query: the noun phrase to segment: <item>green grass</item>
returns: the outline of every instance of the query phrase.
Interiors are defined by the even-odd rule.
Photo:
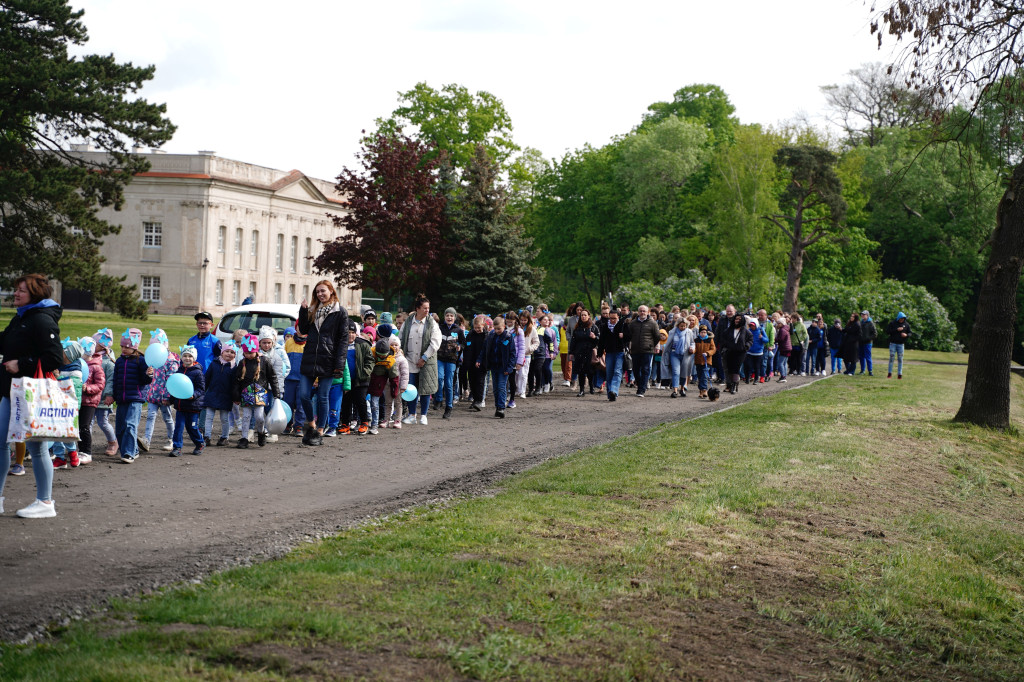
[[[158,328],[163,329],[167,334],[173,349],[186,344],[188,339],[196,333],[195,320],[190,316],[164,315],[149,315],[147,320],[130,320],[111,313],[74,311],[64,311],[59,324],[62,338],[69,336],[76,338],[94,334],[99,328],[110,327],[114,334],[115,346],[124,330],[129,327],[137,327],[143,331],[142,348],[149,344],[149,331]],[[0,311],[0,329],[6,326],[15,313],[13,309],[7,308]]]
[[[507,481],[496,495],[420,509],[365,525],[263,565],[224,572],[202,583],[119,604],[103,619],[58,630],[46,644],[5,648],[0,656],[0,679],[259,679],[308,678],[614,680],[714,677],[724,663],[743,678],[791,676],[1019,679],[1024,675],[1024,510],[1024,440],[1018,435],[951,424],[963,379],[963,367],[924,363],[907,369],[903,382],[843,376],[687,423],[672,424],[558,459]],[[1013,420],[1021,424],[1024,382],[1015,378]],[[773,649],[786,666],[784,676],[760,665]]]

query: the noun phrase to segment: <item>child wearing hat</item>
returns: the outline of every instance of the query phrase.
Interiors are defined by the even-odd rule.
[[[129,328],[122,334],[120,342],[121,353],[115,364],[112,400],[117,403],[115,422],[115,431],[121,452],[120,461],[127,464],[134,462],[138,455],[137,431],[141,415],[141,409],[144,402],[143,389],[152,381],[155,371],[147,366],[139,349],[142,333],[138,328]]]
[[[82,389],[87,369],[85,363],[81,360],[82,354],[82,348],[78,342],[67,338],[62,342],[64,364],[57,371],[58,379],[62,381],[70,381],[74,389],[79,411],[81,407]],[[52,463],[53,469],[65,469],[77,467],[81,464],[76,443],[55,442],[50,450],[54,456]]]
[[[169,347],[169,340],[164,330],[158,328],[150,332],[150,345],[159,344],[168,350],[167,360],[161,367],[155,368],[155,373],[153,379],[144,392],[147,404],[146,423],[143,437],[139,437],[139,446],[142,451],[149,451],[151,442],[155,428],[157,413],[162,417],[166,430],[166,441],[163,447],[164,451],[171,451],[173,447],[173,434],[175,427],[175,421],[171,414],[171,397],[166,388],[166,383],[169,377],[179,371],[180,359],[178,353],[171,351]]]
[[[96,344],[95,354],[100,356],[102,369],[105,376],[105,384],[96,409],[96,423],[106,438],[106,448],[104,454],[108,456],[117,455],[118,447],[114,426],[110,422],[109,418],[112,411],[114,380],[114,363],[111,350],[113,342],[113,332],[109,327],[97,331],[92,337]]]
[[[78,339],[88,371],[87,377],[82,390],[82,401],[79,418],[79,437],[78,450],[80,463],[85,464],[91,462],[92,440],[91,430],[93,420],[102,397],[106,382],[106,378],[101,358],[97,352],[98,346],[93,338],[88,336]]]
[[[171,401],[176,410],[175,414],[172,449],[169,456],[178,457],[182,455],[183,433],[186,429],[194,445],[193,455],[201,455],[205,447],[205,442],[198,425],[198,419],[204,407],[205,381],[202,368],[197,362],[198,351],[195,347],[186,345],[181,349],[179,373],[185,375],[192,384],[193,392],[190,398],[181,398],[171,397]]]
[[[277,330],[269,325],[263,325],[258,333],[260,354],[266,357],[274,369],[276,378],[273,393],[280,396],[284,396],[284,385],[285,377],[291,372],[291,363],[283,347],[277,344]],[[274,398],[270,397],[265,408],[265,415],[268,414],[273,405]],[[268,434],[268,441],[277,442],[277,435]]]
[[[306,343],[306,337],[297,333],[296,327],[288,327],[285,332],[284,350],[289,360],[290,370],[284,380],[284,399],[291,409],[293,418],[284,431],[285,435],[301,435],[301,427],[295,426],[305,424],[307,420],[299,393],[301,378],[300,371],[303,351]]]
[[[233,402],[240,407],[240,428],[242,436],[236,447],[244,449],[249,448],[248,434],[251,429],[255,432],[258,445],[262,447],[266,441],[264,426],[264,408],[270,396],[276,389],[276,376],[273,367],[265,356],[258,355],[259,343],[256,336],[250,334],[242,342],[243,357],[236,367],[233,391]],[[284,396],[274,395],[279,398]]]
[[[212,442],[212,434],[215,415],[219,413],[221,421],[221,434],[216,445],[223,446],[227,444],[231,426],[231,416],[233,405],[234,374],[236,361],[239,351],[238,347],[232,340],[222,343],[221,353],[211,364],[204,376],[206,391],[204,396],[205,416],[204,442]]]

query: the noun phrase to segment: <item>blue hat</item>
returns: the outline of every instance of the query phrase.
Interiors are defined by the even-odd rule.
[[[896,320],[905,319],[907,316],[901,311],[902,312],[898,312],[897,316]]]
[[[284,334],[286,335],[290,335],[294,336],[296,333],[296,328],[291,326],[286,328]]]

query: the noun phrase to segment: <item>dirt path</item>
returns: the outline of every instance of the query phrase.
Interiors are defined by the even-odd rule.
[[[431,410],[428,426],[410,425],[375,436],[349,436],[326,440],[323,447],[311,448],[288,436],[261,449],[209,448],[202,457],[169,458],[163,451],[143,455],[131,466],[97,453],[93,465],[55,472],[53,493],[59,515],[50,521],[15,518],[14,511],[32,502],[35,490],[33,475],[7,478],[5,512],[0,518],[0,566],[5,580],[0,595],[0,639],[17,640],[45,629],[47,623],[82,616],[112,597],[139,594],[170,583],[198,579],[211,572],[280,555],[296,545],[377,516],[453,495],[479,492],[503,478],[554,457],[663,423],[689,418],[814,381],[814,377],[792,377],[789,382],[740,387],[739,393],[711,404],[694,396],[671,400],[668,391],[651,389],[643,400],[626,390],[615,404],[600,396],[578,397],[560,384],[552,394],[524,400],[502,420],[493,419],[493,408],[476,414],[457,404],[451,421]]]

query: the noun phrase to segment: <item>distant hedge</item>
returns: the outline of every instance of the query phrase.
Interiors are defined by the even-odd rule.
[[[829,323],[837,317],[845,323],[851,312],[869,310],[879,332],[878,344],[886,344],[885,327],[900,312],[906,313],[914,332],[906,344],[908,348],[937,351],[958,351],[962,349],[956,338],[956,329],[942,304],[923,287],[894,280],[850,285],[809,282],[800,288],[798,309],[806,317],[821,312]],[[698,271],[691,270],[685,278],[671,277],[659,284],[641,280],[620,286],[616,293],[616,303],[628,303],[634,308],[641,303],[650,305],[661,303],[667,307],[697,303],[720,311],[729,302],[741,309],[752,303],[755,309],[762,307],[771,310],[779,308],[783,297],[781,285],[770,302],[744,301],[736,287],[712,283]]]

